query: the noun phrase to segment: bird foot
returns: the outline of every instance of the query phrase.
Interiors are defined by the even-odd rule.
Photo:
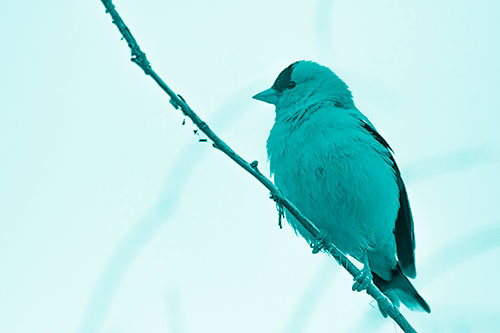
[[[365,266],[355,278],[354,276],[354,281],[355,281],[352,287],[352,290],[360,292],[366,289],[372,280],[373,277],[371,271],[369,267]]]
[[[323,236],[319,236],[318,238],[313,240],[310,242],[310,246],[312,249],[312,253],[315,254],[316,254],[323,250],[326,250],[326,244],[327,244],[324,237]]]
[[[319,241],[311,243],[312,253],[315,254],[316,254],[321,251],[324,247],[324,245],[322,241]]]

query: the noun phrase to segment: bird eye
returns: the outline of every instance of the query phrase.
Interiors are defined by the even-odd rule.
[[[291,89],[295,87],[296,86],[296,82],[292,81],[291,80],[288,84],[287,89]]]

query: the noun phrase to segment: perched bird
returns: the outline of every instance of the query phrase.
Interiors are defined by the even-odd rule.
[[[345,83],[328,68],[311,61],[298,61],[291,64],[280,73],[271,88],[253,96],[254,99],[275,105],[275,122],[267,141],[267,151],[275,184],[318,228],[324,237],[342,250],[365,265],[355,280],[352,290],[363,291],[371,281],[398,306],[401,302],[410,309],[430,312],[430,308],[408,279],[416,277],[414,226],[407,194],[399,169],[392,155],[392,149],[367,118],[356,108],[350,91]],[[315,240],[290,213],[286,212],[286,218],[294,229],[312,245]]]

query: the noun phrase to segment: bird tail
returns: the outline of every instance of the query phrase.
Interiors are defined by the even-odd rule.
[[[403,273],[398,263],[396,268],[392,270],[392,275],[390,280],[388,281],[381,278],[379,276],[372,272],[373,276],[373,281],[376,286],[392,301],[395,306],[399,307],[400,303],[402,303],[411,310],[424,311],[430,314],[431,310],[427,303],[420,295],[408,279]],[[387,317],[387,313],[379,307],[381,312],[384,317]]]

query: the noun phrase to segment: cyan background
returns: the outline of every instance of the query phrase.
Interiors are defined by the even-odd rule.
[[[164,93],[129,60],[129,50],[99,1],[25,1],[3,0],[0,6],[1,61],[0,164],[0,332],[332,332],[397,331],[392,321],[383,319],[368,295],[351,293],[351,277],[326,255],[312,255],[306,243],[295,236],[288,226],[278,230],[276,210],[266,190],[229,159],[193,135],[194,126],[170,106]],[[433,308],[431,316],[402,310],[412,324],[422,332],[490,332],[500,328],[500,289],[498,285],[500,246],[500,133],[498,14],[500,7],[497,1],[435,1],[403,2],[394,0],[308,1],[200,1],[118,0],[114,3],[157,71],[217,133],[248,160],[259,159],[261,170],[267,175],[265,141],[273,122],[273,108],[249,97],[270,86],[279,72],[294,60],[311,59],[331,67],[351,88],[358,108],[367,115],[393,147],[407,185],[416,225],[418,288]]]

